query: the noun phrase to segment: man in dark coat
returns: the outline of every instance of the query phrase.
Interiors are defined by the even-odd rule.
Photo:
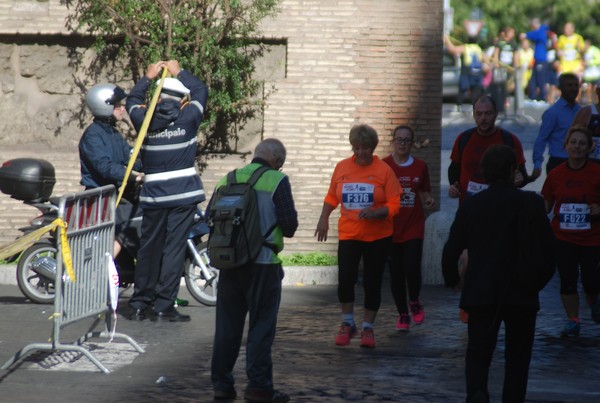
[[[546,262],[547,269],[540,286],[524,283],[522,279],[529,276],[519,272],[523,266],[519,264],[522,254],[536,248],[548,253],[552,250],[553,234],[546,215],[542,198],[534,193],[518,190],[514,184],[514,176],[517,165],[514,149],[502,144],[496,144],[489,147],[482,159],[482,167],[485,179],[491,185],[486,189],[465,199],[458,210],[443,252],[442,267],[446,286],[458,289],[462,285],[460,308],[468,313],[468,342],[465,364],[465,371],[468,402],[489,402],[488,375],[501,323],[504,322],[506,338],[503,402],[523,402],[526,394],[529,367],[534,338],[537,313],[540,307],[538,293],[553,274],[552,259],[538,259]],[[519,213],[526,210],[528,227],[537,235],[524,243],[519,235]],[[469,265],[465,273],[459,273],[456,263],[465,248],[469,254]]]

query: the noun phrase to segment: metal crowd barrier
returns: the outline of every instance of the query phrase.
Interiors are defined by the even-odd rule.
[[[126,339],[139,353],[145,352],[133,338],[121,333],[110,333],[111,316],[108,304],[109,296],[109,272],[108,266],[112,255],[115,232],[115,207],[116,193],[112,185],[64,196],[60,199],[59,210],[59,217],[66,225],[67,246],[63,244],[64,240],[58,235],[57,270],[55,284],[55,294],[53,324],[53,333],[50,343],[31,343],[19,351],[3,365],[1,369],[6,369],[35,350],[49,350],[76,351],[86,356],[104,373],[110,372],[91,352],[81,345],[91,337],[110,337]],[[95,319],[88,332],[79,338],[76,343],[63,344],[60,340],[61,328],[71,323],[92,317]],[[73,272],[70,273],[68,261],[64,261],[63,252],[70,248]],[[102,332],[94,330],[104,317],[105,328]]]

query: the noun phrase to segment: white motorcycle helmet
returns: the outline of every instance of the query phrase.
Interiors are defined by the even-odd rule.
[[[95,117],[111,117],[114,109],[115,104],[127,97],[128,94],[121,88],[115,84],[105,83],[94,85],[89,91],[86,96],[86,104]]]
[[[167,77],[164,81],[161,91],[161,98],[175,98],[179,99],[189,97],[190,90],[181,83],[177,78]],[[161,83],[160,78],[157,82],[157,86]]]

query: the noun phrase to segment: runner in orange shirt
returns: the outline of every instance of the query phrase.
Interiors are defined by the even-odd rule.
[[[381,288],[384,269],[392,239],[393,229],[393,216],[399,212],[402,189],[392,169],[378,157],[373,155],[378,142],[377,132],[371,127],[365,124],[352,127],[349,137],[354,155],[339,162],[335,167],[315,233],[319,242],[327,241],[330,214],[340,205],[341,211],[338,226],[338,297],[341,304],[343,319],[334,343],[339,346],[347,346],[358,332],[354,319],[355,285],[357,281],[360,261],[363,260],[364,315],[360,346],[374,348],[375,344],[373,329],[374,321],[381,302]]]

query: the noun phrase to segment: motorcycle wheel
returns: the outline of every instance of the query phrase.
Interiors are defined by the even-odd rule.
[[[196,249],[202,260],[206,265],[212,274],[215,276],[212,281],[207,281],[204,277],[199,266],[190,258],[186,258],[185,265],[184,276],[187,289],[190,292],[194,299],[207,306],[216,306],[219,275],[219,271],[210,265],[207,249],[207,242],[196,243]]]
[[[56,247],[50,242],[43,241],[34,244],[23,252],[17,266],[17,281],[19,288],[24,295],[34,303],[45,304],[52,304],[54,301],[55,293],[54,281],[47,278],[37,273],[31,269],[32,264],[38,259],[45,257],[49,258],[56,259],[57,251]]]

